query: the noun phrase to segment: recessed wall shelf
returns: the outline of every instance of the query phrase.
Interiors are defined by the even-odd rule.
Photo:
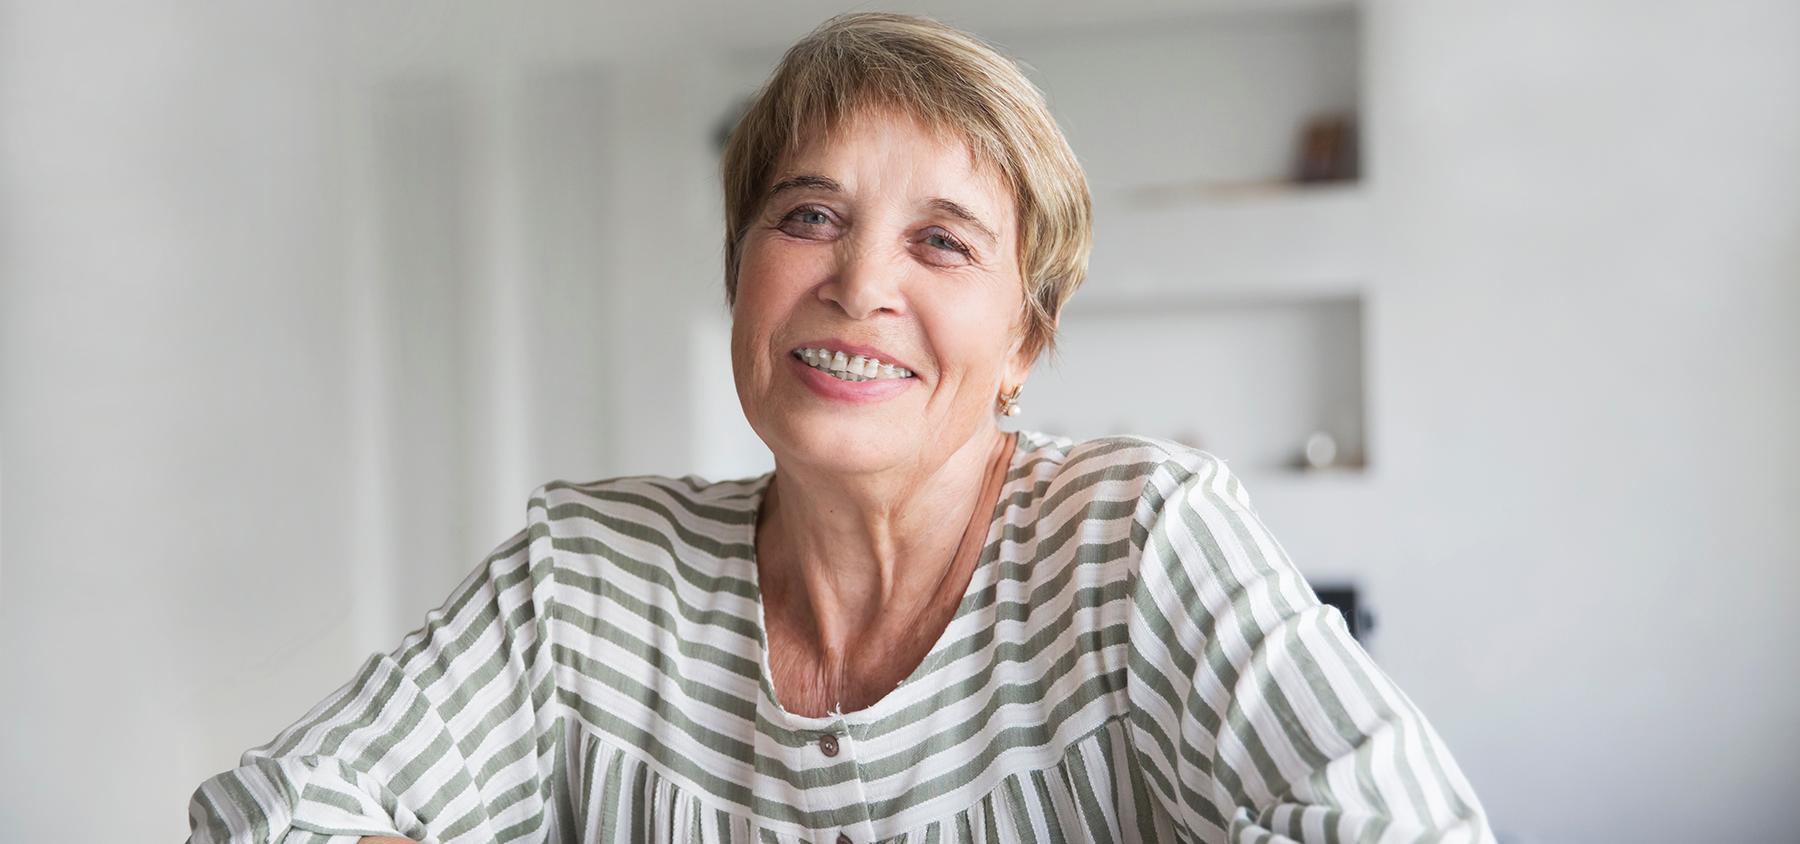
[[[1353,193],[1361,187],[1361,181],[1354,179],[1305,182],[1289,180],[1245,180],[1196,181],[1152,183],[1124,187],[1115,192],[1124,205],[1139,208],[1159,208],[1193,202],[1235,202],[1345,194]]]
[[[1037,365],[1027,390],[1027,426],[1080,439],[1114,433],[1134,433],[1165,438],[1214,452],[1253,472],[1348,475],[1360,472],[1368,465],[1364,372],[1364,302],[1360,292],[1280,296],[1197,296],[1149,301],[1070,305],[1061,323],[1058,355]],[[1311,468],[1303,457],[1309,437],[1329,437],[1334,454],[1323,468]]]

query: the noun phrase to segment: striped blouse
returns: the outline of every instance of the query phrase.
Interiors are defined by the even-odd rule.
[[[525,528],[497,548],[393,653],[371,656],[352,680],[230,770],[204,781],[190,800],[191,842],[351,842],[361,835],[398,835],[426,842],[738,842],[827,844],[1094,841],[1492,841],[1484,813],[1470,786],[1424,717],[1350,637],[1338,610],[1321,604],[1251,509],[1244,488],[1219,458],[1170,442],[1129,436],[1079,442],[1022,431],[973,576],[952,621],[908,679],[867,709],[810,717],[786,712],[774,697],[754,555],[756,516],[769,476],[720,482],[647,476],[540,486],[530,498]]]

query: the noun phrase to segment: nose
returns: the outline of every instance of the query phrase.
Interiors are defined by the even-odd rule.
[[[901,307],[901,277],[904,269],[884,257],[881,250],[867,243],[843,243],[837,251],[837,260],[834,275],[819,288],[820,299],[836,304],[850,319],[863,320],[883,312],[898,313]]]

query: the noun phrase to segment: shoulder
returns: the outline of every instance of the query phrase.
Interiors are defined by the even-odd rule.
[[[533,490],[531,501],[531,528],[535,541],[543,537],[546,551],[555,555],[557,567],[577,582],[596,577],[614,581],[620,574],[662,588],[676,588],[679,580],[705,588],[725,586],[714,579],[733,561],[751,558],[750,536],[767,476],[711,482],[696,476],[637,475],[586,481],[552,480]]]
[[[618,526],[630,522],[652,528],[705,527],[708,522],[737,525],[754,518],[756,503],[768,476],[711,482],[697,476],[634,475],[588,481],[552,480],[532,491],[531,500],[535,520],[550,522],[599,519]]]
[[[1206,451],[1169,440],[1132,434],[1104,436],[1080,441],[1032,432],[1021,432],[1026,442],[1021,472],[1035,478],[1047,504],[1062,510],[1070,498],[1092,503],[1109,503],[1115,508],[1126,501],[1133,502],[1133,514],[1144,525],[1162,511],[1176,495],[1217,495],[1249,508],[1248,494],[1224,460]]]

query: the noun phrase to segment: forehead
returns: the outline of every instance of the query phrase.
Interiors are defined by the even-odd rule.
[[[797,132],[797,143],[777,161],[769,181],[771,185],[798,175],[825,175],[854,192],[860,187],[917,192],[920,196],[895,196],[903,202],[937,195],[985,211],[990,218],[1010,228],[1013,219],[1012,194],[998,167],[977,155],[974,145],[950,127],[932,126],[907,113],[891,110],[859,109],[834,122],[816,121]],[[873,185],[858,184],[873,179]]]

